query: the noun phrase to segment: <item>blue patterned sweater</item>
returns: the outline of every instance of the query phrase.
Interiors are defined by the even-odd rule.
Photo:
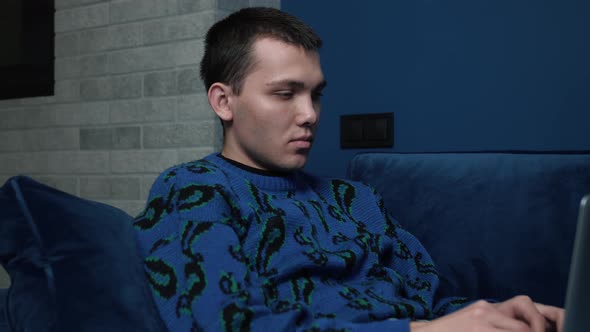
[[[372,189],[359,183],[314,177],[303,172],[280,176],[258,174],[238,166],[213,153],[204,159],[172,167],[161,174],[152,187],[146,208],[136,219],[135,225],[140,249],[144,257],[145,270],[158,308],[170,331],[345,331],[409,331],[409,320],[431,319],[458,309],[465,304],[465,298],[435,298],[439,280],[430,257],[420,243],[387,214],[379,197]]]

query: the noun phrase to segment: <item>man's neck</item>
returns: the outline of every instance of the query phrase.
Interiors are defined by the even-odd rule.
[[[256,174],[260,175],[269,176],[283,177],[289,175],[289,173],[287,172],[282,172],[265,170],[246,165],[244,164],[229,158],[225,156],[221,153],[219,153],[218,156],[223,159],[235,166],[243,170]]]

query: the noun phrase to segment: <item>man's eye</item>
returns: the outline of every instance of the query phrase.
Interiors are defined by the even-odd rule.
[[[293,92],[289,91],[278,91],[280,92],[275,92],[274,94],[282,98],[287,99],[291,98],[294,94]]]
[[[312,95],[312,99],[318,101],[316,100],[320,100],[323,95],[324,94],[320,91],[316,92],[315,91]]]

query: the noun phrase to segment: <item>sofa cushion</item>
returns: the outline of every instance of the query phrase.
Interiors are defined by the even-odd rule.
[[[46,186],[26,177],[19,176],[9,179],[0,190],[0,261],[11,277],[11,284],[5,296],[4,310],[7,324],[14,331],[166,331],[150,293],[136,245],[132,224],[134,219],[122,211],[107,205],[79,198]]]
[[[387,209],[407,229],[419,239],[431,254],[445,283],[441,290],[442,295],[463,295],[472,298],[491,298],[502,300],[518,294],[527,294],[537,301],[555,305],[563,305],[579,204],[582,196],[590,191],[590,153],[366,153],[355,156],[349,166],[349,176],[373,186],[383,197]]]

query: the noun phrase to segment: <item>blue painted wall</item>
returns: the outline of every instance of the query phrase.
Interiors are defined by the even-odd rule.
[[[315,28],[325,41],[321,56],[325,75],[329,83],[322,104],[321,123],[316,142],[306,169],[317,174],[343,176],[349,159],[357,152],[374,150],[341,150],[339,144],[339,116],[345,114],[395,112],[394,148],[385,150],[404,152],[486,150],[590,150],[590,1],[578,0],[543,1],[537,0],[430,0],[348,1],[282,0],[282,9],[301,18]]]

